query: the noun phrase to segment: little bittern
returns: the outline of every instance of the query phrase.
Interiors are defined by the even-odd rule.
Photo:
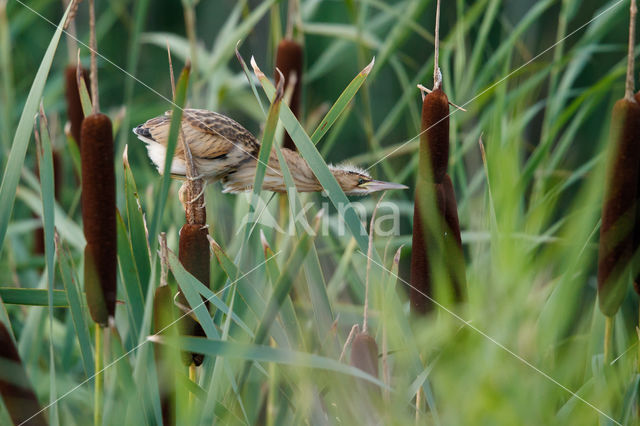
[[[234,193],[251,190],[254,180],[260,147],[260,143],[249,131],[233,120],[221,114],[201,109],[184,109],[182,121],[182,133],[190,149],[198,175],[209,182],[220,180],[223,186],[223,192]],[[171,111],[167,111],[164,115],[153,118],[133,129],[134,133],[146,144],[148,155],[160,173],[163,171],[171,119]],[[343,190],[348,195],[365,195],[376,191],[408,188],[403,185],[375,180],[365,171],[351,166],[330,166],[330,170]],[[281,147],[282,154],[292,175],[296,188],[300,192],[315,192],[323,189],[307,162],[297,152]],[[271,150],[262,189],[277,192],[286,192],[286,187],[275,150]],[[181,144],[177,144],[171,167],[171,174],[178,178],[184,178],[186,173],[185,154]]]

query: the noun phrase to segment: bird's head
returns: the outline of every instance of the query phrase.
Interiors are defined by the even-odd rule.
[[[362,169],[347,165],[341,165],[339,166],[330,166],[330,169],[337,181],[346,195],[351,195],[362,196],[379,191],[397,189],[407,189],[408,187],[404,185],[376,180],[371,177],[369,173]]]

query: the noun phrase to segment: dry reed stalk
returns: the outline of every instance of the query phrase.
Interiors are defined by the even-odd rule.
[[[48,423],[39,403],[21,360],[16,346],[11,334],[4,323],[0,322],[0,361],[3,367],[0,371],[0,394],[10,417],[14,424],[19,425],[26,423],[34,426],[47,425]]]
[[[636,198],[638,194],[640,155],[640,105],[634,97],[633,70],[634,57],[633,52],[635,29],[636,3],[632,0],[630,10],[630,23],[628,61],[625,97],[616,102],[613,109],[610,136],[611,145],[609,154],[603,202],[598,261],[598,292],[600,309],[607,317],[612,318],[621,304],[629,284],[629,275],[634,246],[634,222],[636,218]]]

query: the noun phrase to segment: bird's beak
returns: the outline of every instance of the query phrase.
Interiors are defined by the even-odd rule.
[[[401,190],[408,189],[408,187],[404,185],[395,183],[373,180],[360,185],[360,187],[363,188],[368,192],[374,192],[388,190]]]

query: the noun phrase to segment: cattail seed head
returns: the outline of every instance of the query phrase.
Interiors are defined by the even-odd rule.
[[[459,223],[455,193],[452,181],[448,174],[445,174],[442,184],[444,193],[445,203],[444,222],[445,256],[448,274],[451,281],[454,298],[457,302],[463,299],[464,290],[466,286],[466,268],[462,246],[460,227]]]
[[[425,96],[423,103],[422,110],[422,133],[420,141],[419,158],[419,177],[430,182],[441,183],[447,170],[449,153],[449,104],[447,96],[441,88],[437,88]]]
[[[111,121],[106,115],[98,113],[86,117],[82,124],[81,139],[85,141],[81,154],[82,164],[82,212],[84,232],[87,243],[85,250],[85,287],[89,309],[93,320],[103,326],[108,325],[108,317],[114,316],[117,289],[116,282],[117,253],[116,214],[114,158],[114,147]]]
[[[634,222],[636,218],[636,199],[638,191],[640,156],[640,107],[638,103],[622,99],[614,104],[611,127],[611,145],[607,168],[606,184],[603,201],[598,262],[598,284],[599,306],[605,316],[614,316],[621,304],[628,285],[627,273],[633,250],[634,240]]]
[[[210,253],[208,235],[208,228],[202,225],[188,224],[184,224],[180,231],[179,248],[179,260],[185,269],[208,288],[210,285]],[[206,334],[199,323],[189,316],[186,316],[180,320],[181,333],[185,335],[205,336]],[[191,354],[183,354],[183,360],[189,365],[192,361],[198,367],[203,361],[205,357],[201,354],[193,353]],[[178,296],[179,302],[188,307],[188,303],[181,291]],[[204,305],[208,306],[208,302]]]
[[[80,98],[76,74],[77,69],[75,65],[68,65],[65,71],[65,93],[67,105],[67,114],[70,125],[71,135],[80,149],[81,146],[81,127],[84,115]],[[82,76],[88,88],[90,87],[89,78],[89,74],[86,69],[82,68]]]
[[[358,368],[374,377],[378,377],[378,347],[374,338],[368,334],[364,333],[357,334],[352,343],[351,350],[351,365]]]
[[[4,323],[0,321],[0,362],[3,366],[0,370],[0,394],[10,417],[14,424],[18,425],[25,423],[36,426],[48,424],[44,412],[40,412],[41,409],[37,398],[30,383],[16,346],[9,331]]]
[[[437,246],[437,239],[440,233],[438,224],[431,224],[427,222],[437,214],[436,218],[443,217],[446,211],[446,200],[443,185],[419,180],[416,189],[416,197],[414,205],[414,213],[410,281],[411,285],[410,294],[411,310],[420,314],[427,313],[432,307],[432,303],[426,296],[433,297],[433,267],[431,263],[436,260]],[[427,211],[424,206],[435,201],[434,215]]]
[[[303,67],[303,49],[300,44],[290,39],[282,39],[277,48],[276,64],[276,68],[280,70],[284,76],[286,85],[290,84],[292,78],[295,74],[295,83],[290,103],[290,109],[299,120],[300,118],[301,87]],[[294,150],[297,148],[288,133],[285,133],[285,137],[283,145],[286,148]],[[281,77],[276,73],[275,81],[277,86]]]
[[[184,224],[180,230],[179,249],[179,259],[184,268],[202,283],[208,287],[210,283],[210,252],[208,238],[208,228],[202,225]]]

